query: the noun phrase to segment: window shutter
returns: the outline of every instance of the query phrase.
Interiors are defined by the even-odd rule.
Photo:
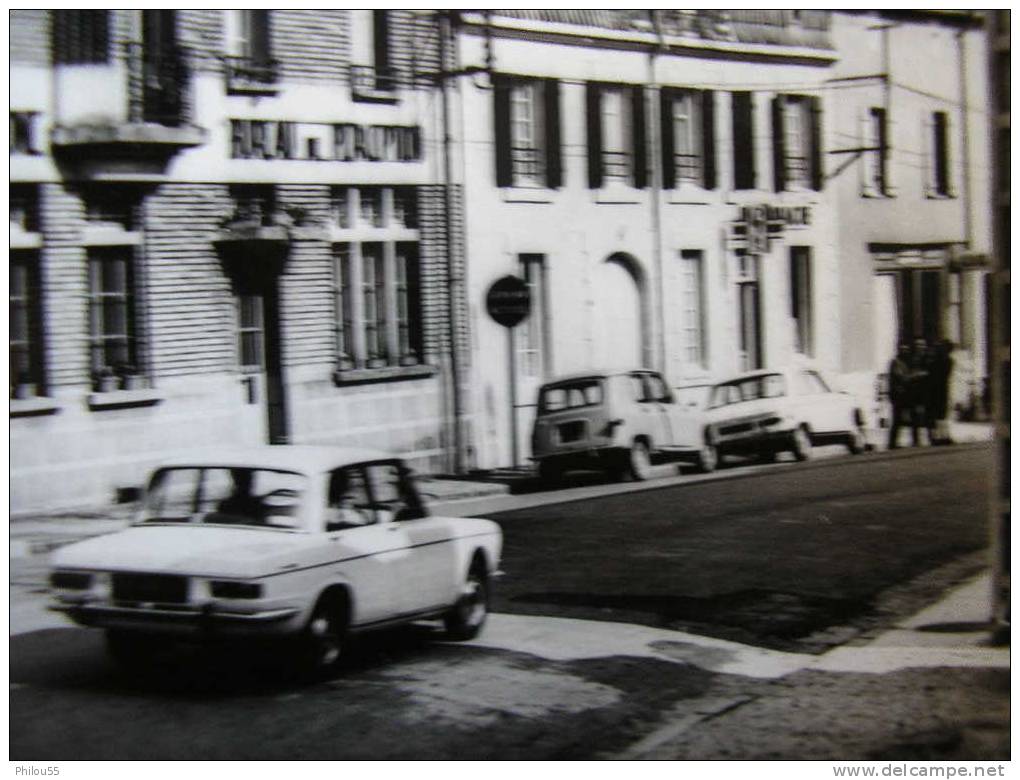
[[[636,188],[644,188],[647,184],[647,155],[645,125],[645,111],[644,88],[636,85],[632,90],[632,101],[631,120],[633,143],[633,183]]]
[[[819,97],[813,96],[807,99],[810,127],[810,155],[811,185],[812,189],[819,191],[823,190],[825,174],[823,164],[822,112],[821,101]]]
[[[933,117],[934,121],[934,142],[935,180],[936,192],[940,195],[949,195],[951,191],[948,152],[948,127],[947,114],[943,112],[935,112]]]
[[[674,155],[673,103],[675,96],[675,90],[669,87],[662,87],[660,91],[661,148],[663,185],[663,189],[674,189],[676,185],[676,169]]]
[[[878,194],[875,190],[873,172],[874,168],[873,164],[874,156],[879,153],[872,151],[864,151],[859,154],[860,190],[862,197],[874,197]],[[864,149],[870,149],[878,145],[878,141],[874,136],[874,121],[871,107],[862,107],[859,118],[859,146]]]
[[[601,188],[603,179],[602,162],[602,144],[600,98],[600,90],[598,85],[589,82],[586,87],[587,135],[588,169],[589,188],[596,189]]]
[[[786,181],[785,158],[786,159],[783,109],[784,101],[782,95],[778,95],[772,99],[771,108],[772,139],[773,155],[773,170],[774,188],[777,193],[785,190]]]
[[[933,148],[934,124],[934,114],[922,114],[922,143],[924,186],[924,197],[933,197],[936,192],[935,164]]]
[[[547,188],[556,189],[562,186],[562,158],[560,132],[559,97],[560,96],[559,81],[555,79],[546,79],[544,85],[544,117],[545,139],[546,179]]]
[[[706,190],[716,189],[715,129],[715,96],[713,90],[704,90],[701,94],[701,110],[703,158],[703,185]]]
[[[504,76],[494,75],[493,79],[494,85],[494,139],[496,182],[497,187],[512,187],[512,177],[510,129],[510,99],[511,81]]]
[[[753,122],[753,93],[747,91],[731,92],[732,100],[732,130],[733,138],[734,188],[738,190],[754,189],[756,185]]]
[[[270,19],[268,10],[252,10],[252,59],[259,64],[268,64],[271,59]]]

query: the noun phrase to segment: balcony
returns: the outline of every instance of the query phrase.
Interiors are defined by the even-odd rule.
[[[126,79],[126,104],[116,116],[58,125],[53,128],[51,142],[54,152],[62,162],[84,178],[98,180],[161,178],[171,158],[182,150],[202,144],[207,136],[205,130],[191,124],[190,73],[184,53],[178,50],[150,50],[137,43],[125,44],[122,71]]]
[[[271,95],[277,92],[279,64],[277,60],[247,56],[232,56],[223,58],[227,94]]]
[[[377,68],[373,66],[365,66],[351,65],[350,70],[350,79],[352,95],[352,100],[359,102],[387,103],[392,104],[398,102],[397,90],[398,86],[397,74],[391,68]]]

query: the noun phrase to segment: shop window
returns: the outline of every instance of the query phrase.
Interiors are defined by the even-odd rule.
[[[682,348],[685,362],[689,367],[703,368],[707,367],[707,353],[705,317],[704,271],[703,256],[702,250],[682,250],[680,256],[681,263],[680,274],[681,288],[680,292],[682,339]]]
[[[494,80],[494,113],[497,187],[539,187],[558,188],[562,184],[559,131],[559,82],[551,79],[526,79],[498,76]]]
[[[734,190],[750,190],[756,188],[755,150],[753,104],[753,93],[748,91],[731,92],[731,98],[733,153],[733,172]]]
[[[871,107],[864,118],[864,130],[861,144],[866,150],[863,154],[865,169],[863,195],[872,197],[890,195],[888,173],[888,130],[887,115],[884,108]]]
[[[794,246],[790,248],[789,266],[791,315],[794,332],[794,350],[798,353],[810,356],[814,355],[812,288],[812,273],[811,252],[809,247]]]
[[[336,244],[334,251],[334,295],[336,318],[336,337],[339,371],[344,370],[414,365],[421,361],[421,299],[419,249],[417,242],[367,242]]]
[[[955,197],[952,185],[950,152],[949,119],[947,112],[932,112],[925,134],[927,141],[927,180],[926,193],[928,197]]]
[[[822,190],[823,181],[821,138],[821,111],[819,98],[797,95],[778,95],[772,101],[772,129],[774,186],[777,192],[811,189]]]
[[[126,378],[140,373],[135,304],[136,297],[133,248],[117,246],[90,249],[88,253],[90,366],[97,390],[110,390],[122,387]]]
[[[40,153],[36,145],[35,128],[36,112],[10,111],[9,141],[10,153],[15,153],[36,155]]]
[[[680,90],[664,87],[660,93],[661,101],[663,159],[663,182],[665,188],[672,189],[678,185],[691,184],[710,189],[715,188],[714,99],[714,93],[710,91],[692,90]]]
[[[39,259],[37,251],[10,251],[9,322],[10,371],[10,389],[12,398],[28,398],[45,393],[40,321],[41,309],[41,290],[39,280]]]
[[[109,62],[109,10],[55,10],[51,12],[52,24],[52,53],[54,64],[101,64]]]
[[[590,188],[601,188],[605,182],[622,182],[641,189],[647,184],[644,90],[640,87],[591,83],[587,84],[587,120],[589,183]]]

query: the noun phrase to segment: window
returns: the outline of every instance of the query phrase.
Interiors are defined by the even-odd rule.
[[[94,376],[98,380],[137,373],[138,364],[134,279],[133,248],[116,246],[90,249],[88,258],[89,272],[90,364]]]
[[[682,347],[685,363],[691,367],[706,368],[705,302],[703,276],[703,254],[701,250],[681,250],[681,294],[680,298],[682,309]]]
[[[55,64],[101,64],[109,61],[109,12],[105,10],[53,10],[52,15],[52,56]]]
[[[361,188],[359,192],[360,212],[360,221],[363,226],[384,227],[383,202],[383,190],[379,188]]]
[[[417,191],[412,187],[406,187],[393,190],[393,205],[392,220],[396,226],[411,229],[418,229],[418,206]]]
[[[35,232],[39,231],[38,210],[38,186],[33,184],[10,184],[9,211],[11,229],[23,232]]]
[[[35,119],[37,115],[35,112],[10,111],[10,129],[9,144],[11,153],[31,154],[35,155],[40,153],[35,144]]]
[[[754,125],[753,108],[753,93],[745,91],[731,93],[733,156],[733,173],[734,189],[739,190],[756,189]]]
[[[228,89],[249,89],[260,85],[273,84],[276,80],[276,62],[271,57],[271,40],[270,11],[263,9],[227,10],[226,26],[228,43],[228,55],[226,59]]]
[[[714,114],[714,93],[710,91],[682,90],[664,87],[661,92],[663,163],[663,185],[670,190],[679,184],[688,183],[711,189],[715,187]]]
[[[540,378],[546,373],[545,318],[545,256],[540,254],[521,254],[519,259],[522,276],[530,291],[531,310],[528,317],[515,329],[517,342],[518,364],[522,376]]]
[[[234,221],[250,223],[259,226],[269,226],[273,224],[274,216],[276,210],[275,195],[275,188],[271,185],[232,185],[229,190],[235,205]]]
[[[350,210],[351,202],[351,198],[350,189],[343,187],[334,187],[331,191],[331,211],[333,224],[340,229],[347,229],[351,227],[352,221]]]
[[[885,195],[889,194],[888,170],[888,149],[887,118],[885,108],[871,107],[865,119],[865,130],[862,140],[862,145],[868,150],[864,154],[866,169],[864,187],[864,194],[872,196]]]
[[[401,521],[421,517],[424,513],[419,498],[407,479],[402,468],[396,463],[371,463],[364,466],[365,474],[377,522]]]
[[[810,247],[790,247],[790,288],[791,316],[794,328],[794,351],[809,356],[814,355],[813,340],[812,271]]]
[[[243,292],[237,295],[238,319],[238,340],[240,369],[244,372],[251,373],[261,372],[265,367],[265,348],[264,300],[260,294]]]
[[[949,135],[949,123],[948,114],[944,112],[935,112],[931,115],[930,126],[926,135],[929,139],[928,144],[928,171],[927,194],[931,197],[952,197],[956,194],[952,190]]]
[[[85,210],[85,219],[90,227],[100,227],[126,231],[134,231],[137,221],[136,217],[137,199],[129,192],[110,188],[94,189],[90,188],[84,192]]]
[[[663,378],[657,374],[644,374],[640,375],[644,385],[643,401],[652,402],[671,402],[673,397]]]
[[[372,10],[373,41],[373,63],[375,71],[376,82],[375,87],[380,90],[393,90],[395,86],[390,60],[390,27],[389,10]]]
[[[784,191],[822,188],[823,176],[821,160],[821,111],[819,98],[795,95],[780,95],[773,99],[772,110],[774,181],[776,191]]]
[[[559,131],[559,82],[553,79],[528,79],[497,75],[494,79],[494,120],[497,187],[539,187],[558,188],[562,183]]]
[[[739,365],[741,370],[753,370],[763,367],[762,318],[758,279],[758,256],[738,250],[737,254],[738,312],[739,336],[738,346],[739,350]]]
[[[43,393],[43,359],[40,322],[40,289],[38,273],[38,256],[35,251],[10,251],[9,319],[10,381],[11,397],[31,397]]]
[[[647,183],[644,90],[640,87],[602,84],[589,82],[587,86],[587,122],[589,177],[589,188],[601,188],[605,180],[623,182],[642,189]]]
[[[336,330],[339,370],[415,365],[421,362],[421,302],[419,248],[416,241],[402,242],[374,242],[337,244],[334,251]]]

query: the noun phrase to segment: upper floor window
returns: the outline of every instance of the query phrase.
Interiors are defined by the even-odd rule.
[[[274,223],[276,208],[276,193],[273,185],[245,184],[230,186],[231,197],[234,202],[234,213],[231,221],[250,223],[257,226],[269,226]]]
[[[108,62],[110,37],[109,32],[109,10],[53,10],[52,15],[52,56],[55,64],[100,64]]]
[[[40,288],[38,274],[38,254],[34,251],[10,251],[9,263],[10,267],[9,306],[10,388],[12,397],[25,398],[40,395],[44,392],[42,333],[40,325]]]
[[[497,75],[495,79],[494,110],[497,187],[525,186],[558,188],[562,182],[559,131],[559,82],[551,79],[520,79]]]
[[[955,193],[952,188],[948,113],[939,111],[932,113],[926,130],[927,162],[927,171],[926,194],[930,197],[953,197]]]
[[[756,168],[753,93],[748,91],[731,92],[731,108],[733,155],[733,181],[735,190],[756,189]]]
[[[590,188],[600,188],[606,180],[620,181],[642,189],[647,183],[647,169],[644,92],[640,86],[609,85],[589,82],[587,86],[587,121],[589,184]]]
[[[11,153],[33,154],[39,154],[35,141],[35,119],[37,114],[33,112],[10,111],[10,129],[9,144]]]
[[[665,87],[661,91],[662,140],[663,150],[663,186],[668,189],[687,183],[710,189],[715,188],[714,103],[714,93],[710,91],[692,90],[681,90]]]
[[[23,232],[34,232],[39,231],[38,184],[10,184],[9,195],[9,209],[11,229]]]
[[[820,100],[816,97],[796,95],[778,95],[773,99],[772,110],[774,181],[776,191],[811,189],[822,190],[823,178],[821,147],[821,113]]]
[[[395,87],[390,59],[390,12],[386,10],[372,10],[373,43],[373,64],[375,69],[376,83],[376,89],[385,90],[391,90]]]
[[[871,107],[864,119],[864,128],[862,144],[867,151],[864,152],[865,169],[864,194],[869,196],[888,195],[890,190],[888,176],[888,149],[887,116],[884,108]]]
[[[276,62],[272,58],[270,11],[263,9],[227,10],[226,23],[227,51],[226,63],[228,88],[243,90],[274,83],[276,79]]]

